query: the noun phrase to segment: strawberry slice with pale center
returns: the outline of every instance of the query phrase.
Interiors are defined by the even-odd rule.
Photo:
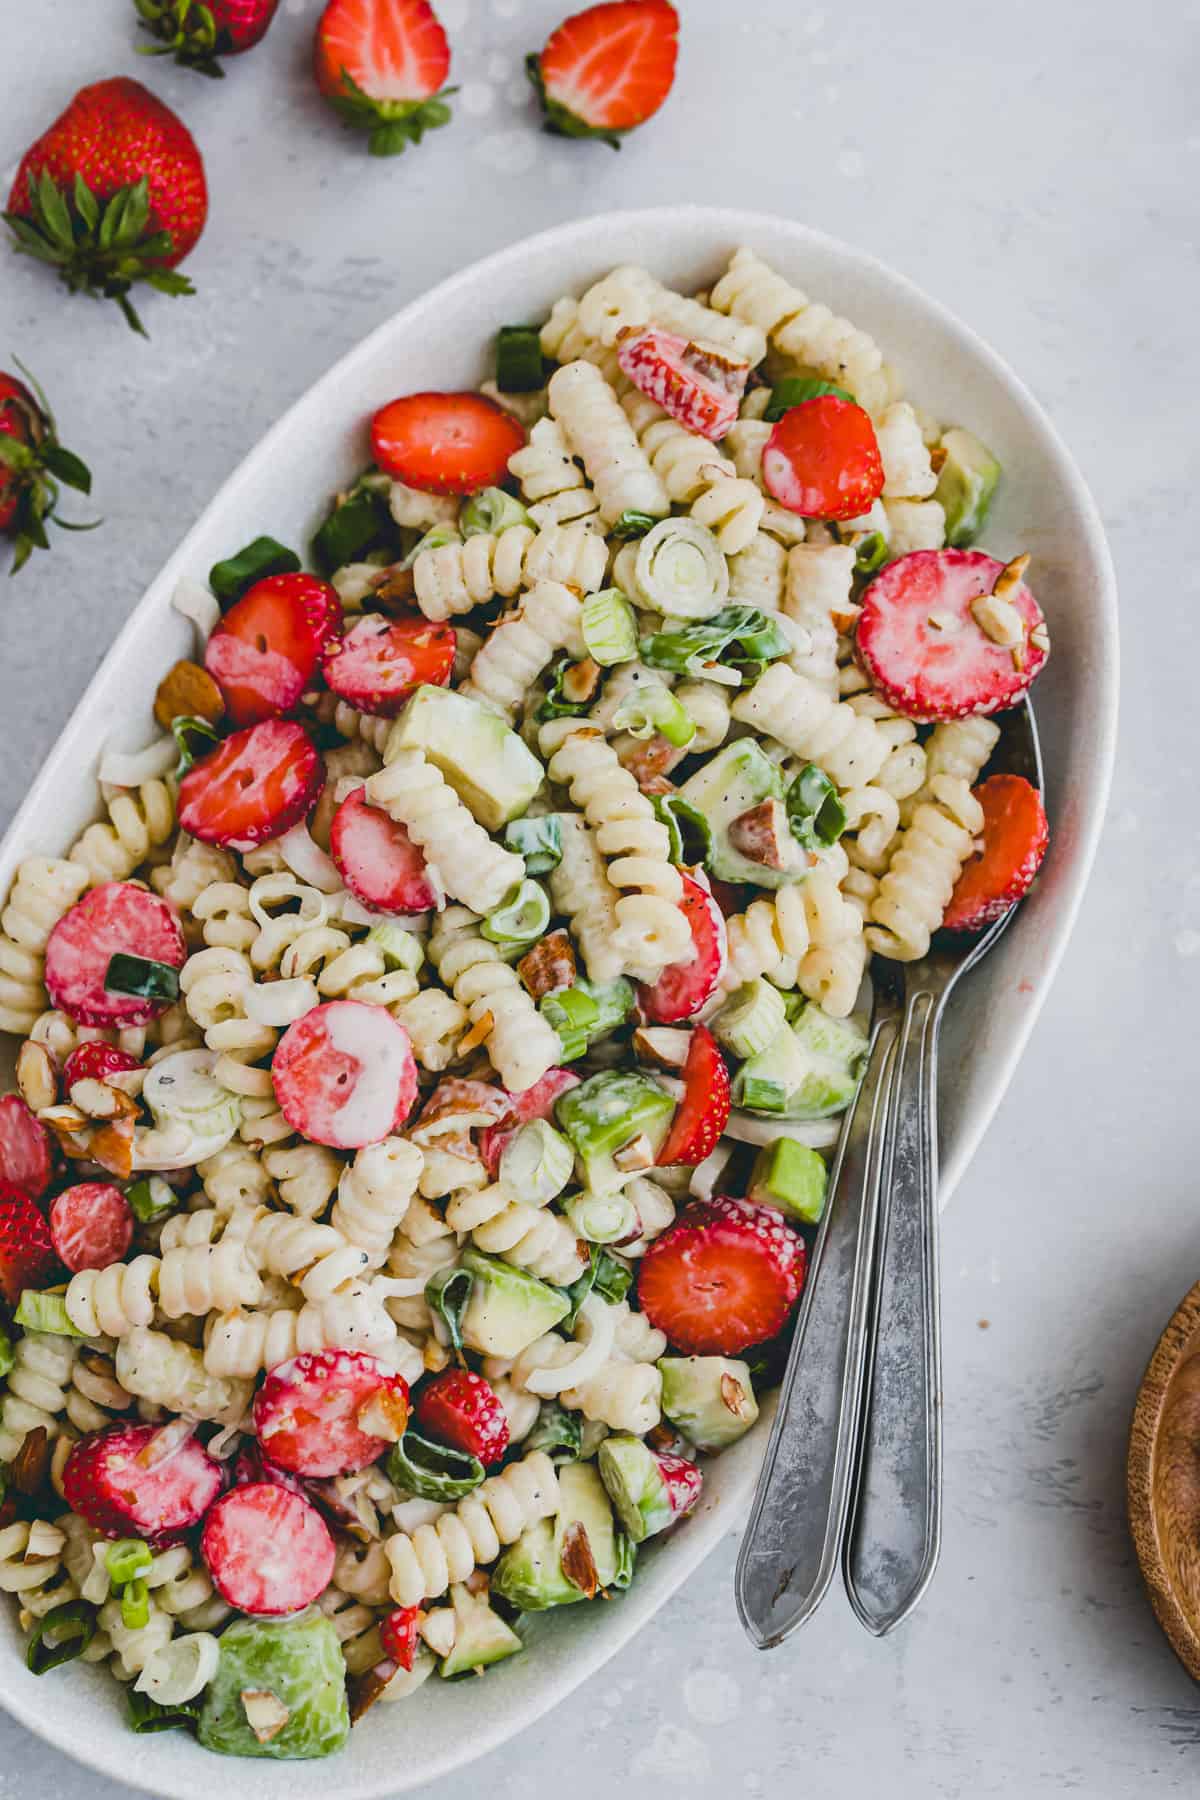
[[[326,643],[322,660],[324,676],[329,688],[357,710],[376,716],[395,717],[418,685],[444,686],[450,682],[456,650],[456,633],[452,626],[430,622],[419,615],[392,620],[370,613],[354,624],[345,634]]]
[[[285,713],[297,705],[316,674],[324,647],[340,630],[343,615],[337,593],[329,584],[307,573],[287,573],[268,577],[254,584],[229,610],[211,633],[205,652],[205,666],[220,687],[231,721],[242,728]]]
[[[714,1150],[728,1120],[731,1107],[731,1086],[728,1070],[714,1036],[706,1026],[699,1025],[693,1031],[682,1073],[684,1095],[679,1104],[666,1140],[657,1158],[658,1166],[699,1164]]]
[[[988,778],[973,791],[985,814],[980,848],[963,866],[942,924],[953,931],[980,931],[1004,915],[1029,889],[1043,861],[1049,838],[1048,824],[1040,792],[1023,777],[999,773]]]
[[[439,894],[430,878],[425,858],[404,827],[380,809],[370,805],[361,788],[356,788],[341,802],[330,827],[330,852],[345,885],[365,906],[384,913],[411,914],[424,913],[438,904]]]
[[[642,1312],[679,1350],[692,1355],[734,1354],[777,1335],[803,1288],[807,1257],[804,1242],[777,1212],[737,1199],[719,1197],[707,1202],[691,1202],[672,1226],[649,1247],[639,1267],[637,1293]]]
[[[727,959],[727,937],[724,917],[713,894],[692,876],[685,873],[682,877],[684,891],[680,905],[691,931],[693,950],[689,958],[665,968],[653,986],[639,984],[639,1002],[646,1019],[655,1024],[672,1024],[694,1016],[716,991],[724,971]]]
[[[181,828],[202,841],[243,851],[281,834],[304,817],[318,798],[325,780],[324,764],[308,733],[296,722],[272,719],[234,733],[186,773],[179,788],[178,820]]]
[[[600,138],[619,148],[620,134],[641,125],[661,107],[673,86],[678,50],[679,17],[669,0],[610,0],[568,17],[550,37],[541,53],[527,57],[527,71],[539,95],[545,115],[545,129],[559,135]]]
[[[618,346],[618,364],[634,385],[687,429],[712,441],[722,438],[736,420],[749,372],[749,363],[729,357],[719,348],[701,345],[653,326],[624,336]]]
[[[762,478],[767,491],[786,508],[805,518],[840,520],[865,514],[883,490],[884,471],[872,420],[861,406],[835,395],[822,395],[787,409],[776,425],[762,452]]]
[[[379,467],[393,478],[428,493],[468,495],[488,486],[501,486],[507,478],[509,458],[526,442],[523,428],[511,414],[485,396],[471,392],[451,393],[429,391],[397,397],[377,410],[371,422],[372,452]]]

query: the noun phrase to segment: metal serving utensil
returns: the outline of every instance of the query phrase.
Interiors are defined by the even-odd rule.
[[[776,1646],[813,1615],[827,1591],[841,1554],[848,1596],[860,1621],[877,1636],[892,1630],[917,1605],[936,1567],[941,1535],[941,1372],[938,1250],[936,1079],[938,1032],[954,984],[988,954],[1015,914],[1014,907],[974,942],[940,936],[927,958],[905,965],[877,958],[872,968],[874,1001],[867,1066],[844,1125],[775,1420],[734,1580],[738,1610],[747,1633],[759,1649]],[[1042,789],[1042,766],[1034,716],[1027,700],[998,718],[1002,734],[988,769],[1021,774]]]

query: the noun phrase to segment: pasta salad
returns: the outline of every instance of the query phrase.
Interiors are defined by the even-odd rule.
[[[102,815],[65,854],[23,861],[0,919],[0,1028],[20,1039],[14,1092],[0,1099],[1,1587],[15,1596],[36,1674],[78,1657],[126,1682],[134,1729],[188,1728],[215,1752],[279,1758],[329,1754],[373,1704],[516,1655],[537,1612],[621,1593],[650,1538],[678,1527],[703,1492],[704,1462],[747,1432],[778,1369],[827,1192],[827,1161],[866,1058],[862,1006],[868,957],[921,958],[937,930],[979,931],[1027,891],[1047,844],[1041,798],[1024,780],[984,772],[1000,735],[993,715],[1019,702],[1048,656],[1047,628],[1020,557],[1005,563],[977,549],[1000,466],[978,438],[918,411],[870,338],[740,249],[707,294],[689,297],[628,266],[497,338],[495,377],[478,392],[394,397],[370,420],[371,464],[331,505],[308,559],[263,536],[176,593],[198,643],[159,683],[148,750],[101,757]]]

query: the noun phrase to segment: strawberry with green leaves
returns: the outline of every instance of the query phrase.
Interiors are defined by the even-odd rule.
[[[176,268],[198,241],[207,219],[207,190],[201,154],[183,122],[140,83],[120,76],[82,88],[62,114],[23,155],[3,217],[14,233],[16,249],[57,269],[68,290],[116,300],[130,326],[146,335],[128,294],[137,281],[169,295],[192,294],[192,285]]]
[[[0,370],[0,531],[14,539],[13,575],[23,566],[35,548],[50,548],[45,526],[52,521],[68,529],[90,529],[92,524],[76,525],[56,518],[60,482],[85,493],[91,492],[91,473],[81,459],[59,443],[54,418],[44,393],[26,370],[27,384],[12,374]]]
[[[673,86],[678,48],[679,18],[670,0],[608,0],[567,18],[550,37],[542,51],[528,55],[525,66],[544,110],[544,128],[555,135],[601,139],[619,150],[622,136],[646,121],[661,107]]]
[[[143,27],[161,41],[155,45],[138,46],[142,54],[173,54],[176,63],[213,78],[224,77],[221,59],[252,49],[265,36],[281,0],[133,0]]]
[[[390,157],[420,142],[426,131],[445,125],[452,115],[445,99],[456,90],[443,86],[451,64],[446,34],[427,0],[328,0],[317,26],[314,47],[314,75],[320,91],[345,121],[368,132],[370,154]]]

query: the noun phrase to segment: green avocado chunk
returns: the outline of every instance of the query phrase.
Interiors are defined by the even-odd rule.
[[[620,1434],[608,1437],[600,1445],[597,1460],[599,1472],[624,1530],[635,1544],[665,1529],[675,1519],[668,1487],[661,1473],[656,1456],[642,1440],[631,1435]]]
[[[484,827],[493,832],[525,812],[544,779],[541,762],[497,713],[473,697],[438,686],[418,686],[397,719],[388,739],[387,755],[409,748],[420,749]]]
[[[746,856],[733,845],[729,831],[735,820],[767,800],[785,801],[786,785],[777,765],[767,756],[754,738],[746,737],[727,744],[708,760],[678,789],[679,797],[703,815],[711,832],[711,848],[706,859],[710,871],[720,879],[735,883],[747,882],[774,889],[796,880],[806,865],[798,849],[794,865],[775,870]]]
[[[595,1193],[609,1193],[620,1188],[628,1178],[614,1161],[615,1154],[638,1137],[645,1136],[656,1156],[665,1139],[676,1107],[670,1096],[651,1079],[631,1071],[606,1071],[593,1076],[562,1095],[556,1105],[556,1120],[585,1167],[588,1188]]]
[[[752,1202],[772,1207],[789,1217],[810,1224],[819,1222],[824,1206],[827,1181],[827,1169],[824,1160],[815,1150],[788,1137],[781,1137],[759,1151],[753,1167],[747,1195]]]
[[[571,1463],[559,1468],[560,1505],[556,1519],[543,1519],[530,1528],[503,1554],[492,1573],[491,1589],[506,1601],[527,1611],[543,1610],[592,1597],[563,1569],[564,1550],[579,1549],[578,1532],[582,1527],[595,1571],[597,1591],[614,1585],[622,1561],[609,1500],[603,1483],[592,1463]],[[573,1572],[579,1572],[579,1566],[567,1555]]]
[[[465,1347],[485,1355],[513,1357],[561,1321],[570,1309],[570,1302],[563,1291],[501,1261],[489,1257],[472,1247],[463,1252],[459,1266],[469,1271],[473,1279],[469,1298],[462,1314],[461,1329]]]
[[[718,1356],[664,1357],[657,1364],[663,1379],[662,1410],[667,1419],[700,1450],[717,1451],[738,1440],[753,1425],[759,1414],[748,1364],[740,1360]]]
[[[939,445],[945,453],[934,496],[944,509],[946,544],[955,547],[964,547],[976,541],[984,529],[991,503],[1002,472],[1000,463],[980,441],[964,429],[955,427],[943,433]]]
[[[345,1743],[350,1727],[344,1658],[335,1628],[327,1617],[315,1612],[283,1620],[237,1618],[219,1638],[220,1658],[216,1674],[205,1695],[199,1721],[199,1743],[221,1754],[282,1759],[315,1758],[331,1754]],[[288,1714],[281,1728],[266,1741],[260,1741],[246,1713],[245,1695],[271,1695]]]
[[[491,1665],[520,1652],[524,1647],[520,1638],[491,1608],[486,1595],[474,1596],[462,1583],[451,1587],[451,1597],[456,1623],[455,1646],[439,1665],[439,1673],[445,1679]]]
[[[766,1048],[745,1062],[734,1077],[733,1103],[749,1110],[800,1121],[826,1117],[844,1111],[853,1099],[869,1048],[867,1038],[852,1024],[831,1018],[813,1003],[808,1003],[791,1026],[785,1025]]]

